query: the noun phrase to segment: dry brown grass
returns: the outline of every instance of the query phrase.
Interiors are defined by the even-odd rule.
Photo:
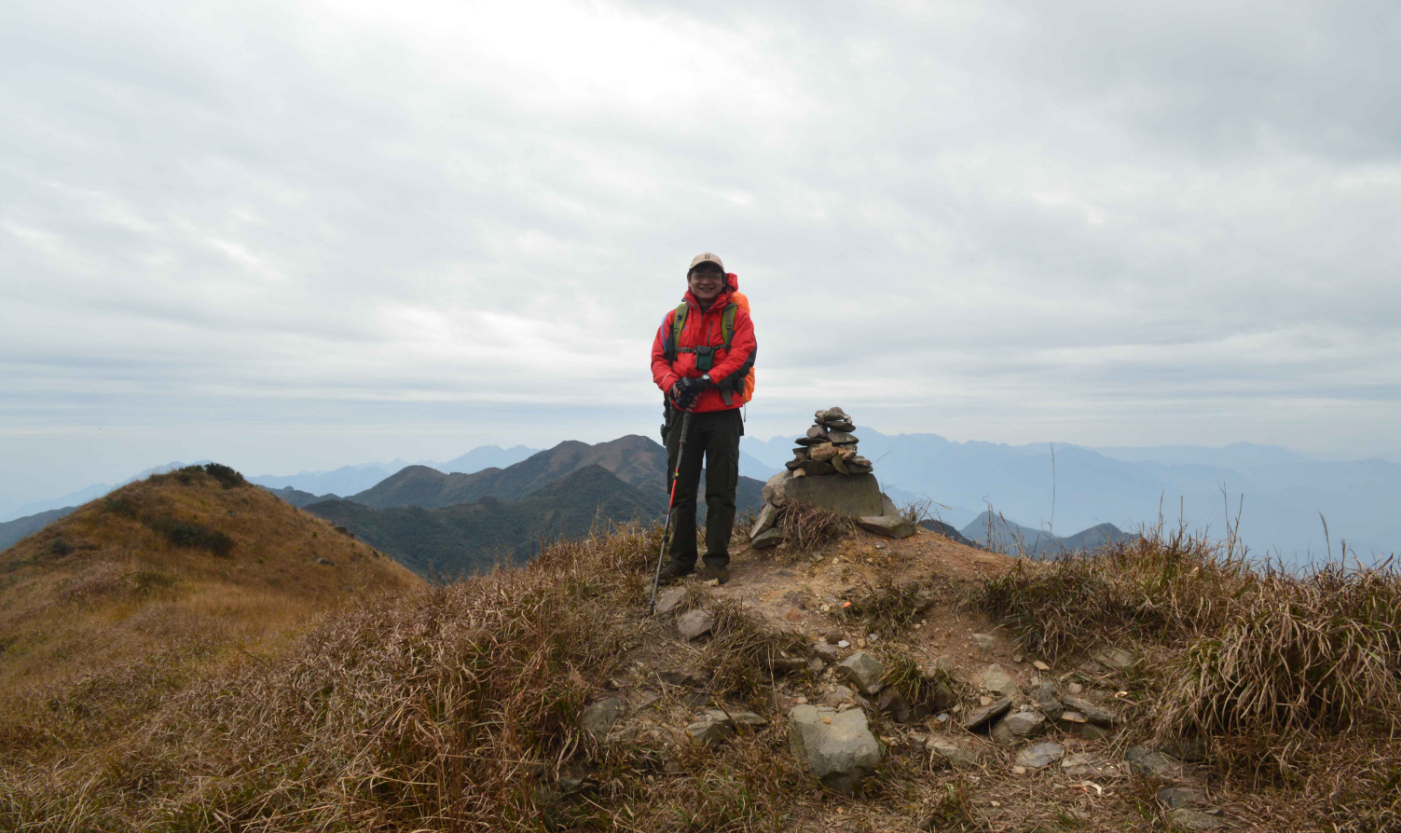
[[[789,500],[785,505],[777,523],[784,536],[784,546],[792,550],[806,554],[815,552],[854,531],[857,527],[853,518],[805,502]]]
[[[1401,574],[1389,563],[1375,569],[1345,569],[1335,565],[1305,574],[1292,574],[1268,565],[1249,565],[1201,539],[1179,533],[1173,536],[1151,535],[1098,554],[1019,564],[1010,574],[986,581],[982,601],[1034,647],[1052,656],[1088,651],[1114,641],[1155,659],[1136,670],[1149,727],[1160,740],[1178,737],[1204,738],[1224,773],[1253,788],[1280,787],[1308,814],[1348,831],[1394,830],[1401,816],[1396,790],[1401,783]]]
[[[1223,558],[1217,546],[1179,530],[1175,534],[1143,536],[1092,555],[1066,555],[1047,561],[1019,560],[1011,572],[986,581],[979,601],[1014,628],[1028,648],[1053,658],[1098,647],[1106,631],[1152,642],[1164,643],[1220,628],[1231,614],[1232,606],[1242,598],[1253,598],[1259,591],[1259,577],[1242,560]]]
[[[667,626],[644,616],[647,567],[657,545],[657,531],[624,530],[584,542],[555,544],[525,569],[501,571],[406,598],[402,603],[341,612],[326,619],[284,657],[248,659],[175,693],[152,720],[97,767],[12,766],[0,781],[0,825],[120,830],[541,830],[784,830],[790,807],[803,794],[804,778],[791,757],[781,753],[783,732],[771,727],[750,742],[713,750],[680,746],[664,771],[655,749],[645,744],[601,746],[577,729],[577,717],[645,636],[657,637]],[[713,675],[712,695],[764,702],[786,652],[799,650],[798,641],[766,630],[737,606],[721,605],[704,658]],[[593,773],[583,788],[562,789],[570,772]]]
[[[241,481],[233,471],[193,469],[132,484],[84,508],[4,552],[0,572],[0,761],[29,754],[39,747],[86,746],[123,730],[173,692],[231,656],[264,653],[324,612],[359,599],[404,592],[422,583],[390,560],[331,532],[328,525]],[[170,528],[206,530],[203,538],[171,540]],[[228,540],[221,556],[201,543]]]

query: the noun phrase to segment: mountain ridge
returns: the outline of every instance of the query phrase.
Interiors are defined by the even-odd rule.
[[[486,571],[497,565],[520,565],[536,553],[542,541],[584,536],[601,521],[612,523],[634,521],[649,523],[659,520],[666,512],[666,498],[662,492],[638,489],[599,464],[587,464],[512,502],[488,494],[473,502],[443,506],[399,505],[377,508],[349,499],[315,502],[304,509],[343,528],[388,554],[420,576],[437,579],[451,579]]]

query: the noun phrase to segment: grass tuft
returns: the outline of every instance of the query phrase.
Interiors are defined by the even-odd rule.
[[[810,553],[828,545],[853,532],[857,527],[853,518],[812,504],[791,500],[785,505],[778,521],[778,525],[784,536],[785,544],[798,552]]]

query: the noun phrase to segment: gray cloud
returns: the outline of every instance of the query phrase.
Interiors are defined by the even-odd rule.
[[[83,431],[157,432],[254,469],[303,467],[346,451],[336,432],[382,428],[377,456],[414,455],[391,444],[533,441],[650,430],[656,397],[644,370],[646,346],[694,250],[722,251],[752,295],[763,349],[751,433],[785,433],[810,408],[837,399],[880,428],[1015,442],[1050,439],[1095,444],[1262,441],[1351,455],[1393,448],[1401,373],[1401,228],[1398,13],[1391,3],[1123,4],[1105,2],[920,4],[771,3],[303,4],[186,6],[155,2],[130,5],[13,3],[0,12],[0,270],[0,452],[22,442],[67,455]],[[9,493],[28,491],[47,457],[29,454],[5,471]],[[163,461],[158,438],[129,442],[132,470]]]

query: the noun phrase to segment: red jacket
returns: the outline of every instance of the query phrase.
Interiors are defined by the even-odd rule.
[[[737,290],[737,275],[729,273],[726,288],[715,300],[707,311],[702,313],[698,302],[688,289],[683,298],[691,309],[686,316],[679,343],[680,347],[712,346],[718,348],[709,374],[714,382],[718,383],[750,361],[757,347],[752,321],[748,312],[741,307],[736,310],[730,351],[725,352],[721,319],[731,294]],[[699,378],[704,373],[695,369],[696,353],[678,352],[675,362],[667,362],[663,343],[669,338],[676,310],[672,308],[665,316],[654,338],[651,366],[655,383],[667,396],[675,383],[685,377]],[[696,412],[716,411],[741,407],[739,403],[727,405],[720,391],[713,388],[702,392],[692,410]]]

